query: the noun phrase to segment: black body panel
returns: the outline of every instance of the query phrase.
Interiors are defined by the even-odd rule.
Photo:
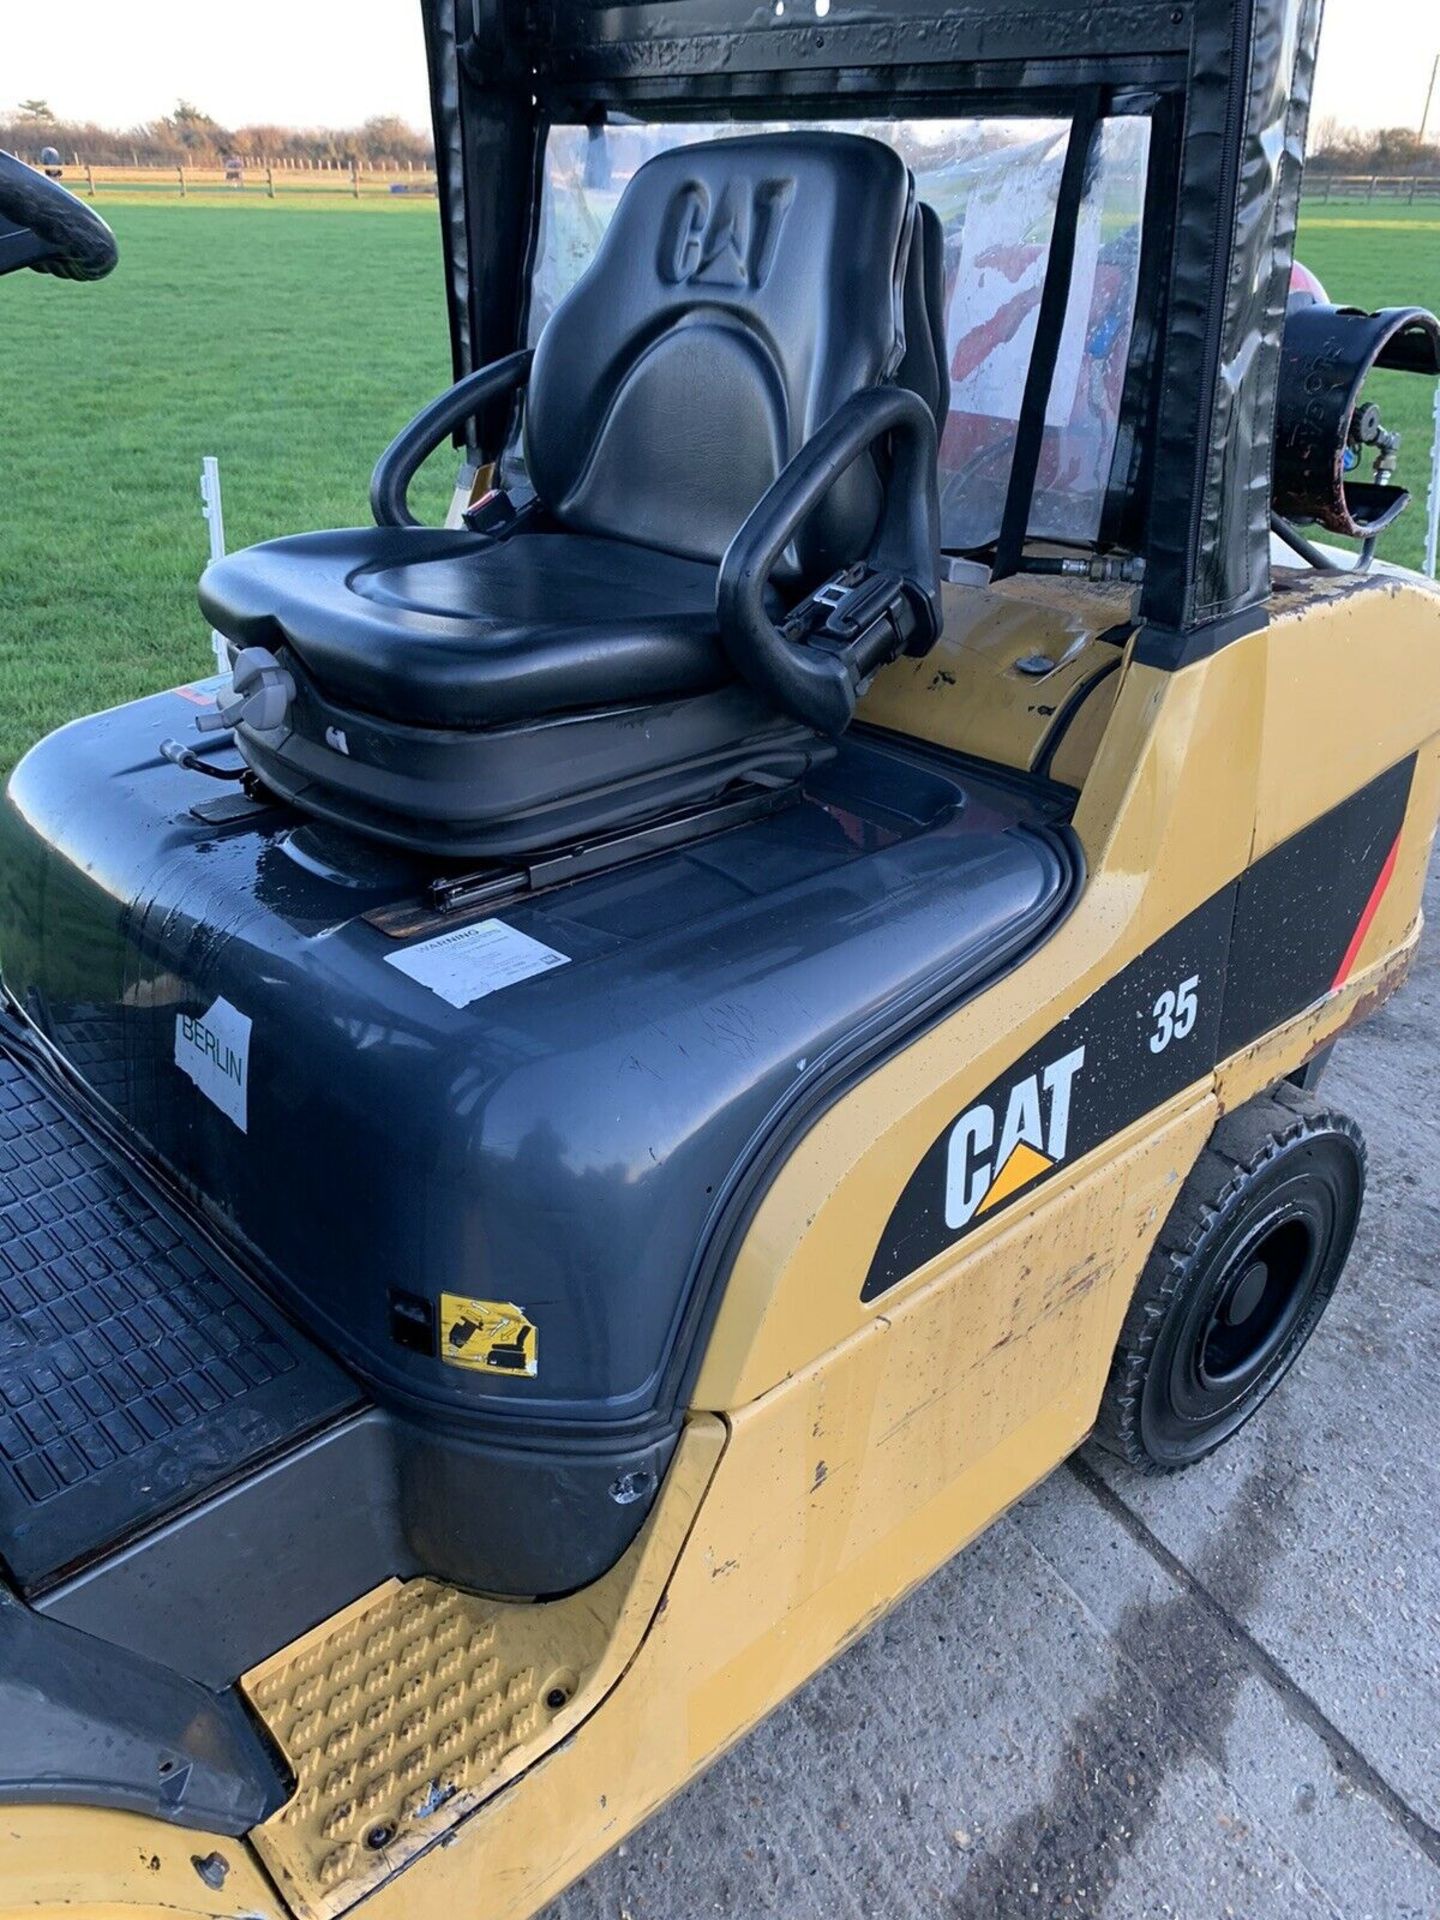
[[[242,1473],[356,1403],[356,1386],[275,1311],[213,1246],[76,1120],[0,1035],[0,1559],[26,1591],[52,1580],[73,1561],[90,1556]]]
[[[86,1088],[48,1059],[16,1021],[0,1022],[0,1195],[0,1381],[0,1563],[38,1610],[216,1688],[388,1578],[440,1572],[483,1591],[543,1595],[588,1584],[614,1564],[635,1536],[668,1466],[676,1431],[546,1447],[520,1423],[500,1440],[361,1407],[361,1390],[288,1323],[226,1257],[178,1196],[162,1192],[113,1141]],[[392,1333],[398,1304],[419,1297],[390,1289]]]
[[[1045,828],[1027,798],[941,756],[850,738],[795,802],[686,846],[511,902],[488,919],[426,913],[425,888],[446,870],[268,809],[212,823],[214,784],[163,759],[157,745],[189,712],[191,699],[169,694],[64,729],[21,763],[0,826],[0,958],[9,992],[142,1148],[203,1205],[280,1299],[392,1414],[401,1530],[418,1564],[466,1583],[515,1593],[578,1585],[615,1559],[644,1518],[676,1434],[684,1373],[701,1333],[711,1247],[728,1233],[732,1199],[782,1129],[806,1123],[848,1070],[949,1008],[1040,939],[1072,898],[1076,870],[1065,833]],[[539,1338],[534,1372],[468,1363],[447,1328],[514,1309]],[[488,971],[495,941],[521,966],[502,983]],[[442,976],[455,950],[467,984],[447,1000]],[[397,921],[408,935],[390,939],[366,915]]]
[[[995,1211],[1031,1194],[1063,1164],[1089,1152],[1207,1075],[1217,1065],[1336,990],[1348,976],[1375,905],[1389,881],[1416,765],[1412,756],[1388,771],[1271,851],[1156,940],[1049,1033],[941,1133],[906,1183],[880,1239],[861,1296],[872,1300],[924,1265]],[[1012,1132],[1022,1157],[1013,1168],[1026,1176],[1002,1183]],[[1058,1134],[1053,1117],[1057,1081],[1065,1107]]]
[[[214,1695],[167,1669],[31,1613],[0,1585],[0,1803],[100,1805],[156,1816],[176,1825],[240,1836],[285,1803],[291,1787],[271,1748],[234,1691]]]
[[[1377,888],[1388,881],[1391,859],[1403,825],[1415,770],[1415,760],[1409,757],[1254,863],[1237,882],[1229,967],[1216,1056],[1225,1060],[1343,982],[1354,959],[1353,943]]]
[[[215,1690],[222,1690],[267,1657],[392,1577],[407,1579],[424,1571],[405,1539],[399,1508],[394,1424],[373,1408],[323,1431],[33,1598],[34,1610]]]

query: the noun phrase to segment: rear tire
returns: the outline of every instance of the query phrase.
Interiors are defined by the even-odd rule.
[[[1140,1278],[1117,1345],[1094,1433],[1094,1443],[1148,1474],[1173,1471],[1199,1461],[1237,1431],[1258,1409],[1295,1361],[1333,1294],[1352,1244],[1364,1194],[1367,1152],[1357,1124],[1313,1095],[1286,1082],[1221,1120],[1184,1186]]]

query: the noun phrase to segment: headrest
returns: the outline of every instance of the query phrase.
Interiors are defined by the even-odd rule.
[[[904,283],[912,232],[913,183],[895,150],[868,138],[825,131],[725,139],[667,152],[642,165],[627,185],[589,268],[551,317],[538,344],[526,408],[526,468],[541,500],[562,523],[576,530],[625,538],[689,557],[718,561],[740,523],[790,458],[843,400],[894,375],[904,351]],[[798,572],[817,578],[863,548],[878,512],[879,482],[873,463],[861,460],[837,485],[797,542]]]

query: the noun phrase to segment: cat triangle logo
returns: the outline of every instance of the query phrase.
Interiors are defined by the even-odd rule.
[[[987,1212],[1044,1172],[1048,1172],[1055,1163],[1024,1141],[1016,1146],[1003,1166],[996,1175],[977,1210],[977,1216]]]

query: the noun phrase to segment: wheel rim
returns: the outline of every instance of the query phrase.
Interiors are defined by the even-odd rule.
[[[1178,1461],[1200,1457],[1250,1417],[1293,1363],[1329,1298],[1348,1253],[1358,1206],[1359,1173],[1347,1154],[1306,1154],[1223,1225],[1199,1264],[1188,1297],[1168,1323],[1150,1369],[1142,1402],[1142,1427],[1148,1449],[1157,1457]]]
[[[1232,1261],[1198,1339],[1192,1359],[1195,1380],[1203,1392],[1230,1392],[1256,1377],[1279,1349],[1308,1304],[1317,1280],[1326,1237],[1309,1215],[1298,1213],[1262,1227]]]

